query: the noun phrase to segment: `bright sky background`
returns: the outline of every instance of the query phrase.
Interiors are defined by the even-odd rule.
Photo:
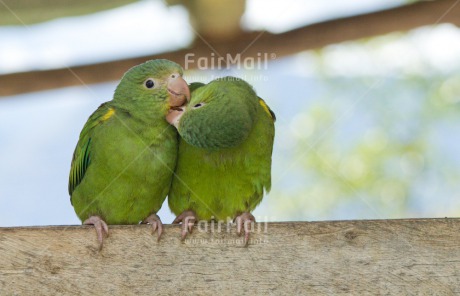
[[[68,88],[15,96],[0,99],[0,206],[0,226],[75,224],[80,223],[70,204],[67,188],[71,157],[81,129],[89,116],[99,104],[111,98],[116,82],[102,84]],[[160,1],[141,1],[124,7],[88,16],[54,20],[43,24],[15,27],[0,27],[0,73],[62,67],[159,52],[187,46],[193,39],[193,34],[188,25],[186,10],[180,7],[167,7]],[[406,75],[430,70],[448,73],[459,70],[460,61],[460,31],[452,25],[441,25],[436,27],[421,28],[405,34],[397,33],[375,38],[364,45],[353,42],[329,46],[325,49],[322,63],[326,63],[327,75],[336,76],[385,75]],[[395,0],[331,1],[326,2],[286,0],[280,1],[248,0],[247,11],[241,23],[248,29],[266,29],[273,32],[281,32],[308,23],[397,5],[403,2]],[[294,110],[282,109],[283,92],[273,90],[288,77],[314,77],[319,63],[313,52],[304,52],[289,58],[272,61],[267,72],[259,73],[268,77],[268,81],[249,81],[277,112],[280,124],[276,128],[288,127],[295,116]],[[174,218],[165,204],[159,214],[165,223],[170,223]],[[290,140],[285,137],[277,137],[274,155]],[[270,198],[266,198],[255,214],[262,215],[267,208]],[[275,169],[283,165],[274,157],[274,175],[279,174]],[[276,218],[276,213],[272,212],[268,216]],[[246,73],[230,71],[233,75]],[[337,218],[354,218],[344,215]],[[332,219],[337,217],[318,217]]]

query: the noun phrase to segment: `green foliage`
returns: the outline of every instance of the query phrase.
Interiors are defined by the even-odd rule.
[[[331,216],[334,212],[339,216],[344,216],[340,212],[349,211],[357,218],[393,218],[419,215],[417,202],[426,188],[435,208],[437,196],[435,191],[430,193],[430,189],[445,185],[451,195],[459,187],[452,181],[460,177],[458,159],[449,155],[436,139],[445,136],[443,132],[455,132],[460,112],[460,76],[446,77],[439,75],[434,77],[420,76],[397,78],[377,77],[355,78],[330,78],[319,81],[324,92],[322,97],[316,99],[297,114],[290,123],[290,132],[295,139],[294,154],[288,161],[299,163],[297,170],[290,168],[288,174],[296,174],[298,186],[292,186],[290,190],[276,184],[270,197],[277,200],[276,205],[280,207],[280,212],[289,213],[289,220]],[[459,207],[444,215],[454,215],[459,213]],[[455,137],[443,140],[454,143]],[[446,175],[451,177],[442,180]]]

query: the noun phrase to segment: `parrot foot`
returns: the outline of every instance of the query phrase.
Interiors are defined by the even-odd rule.
[[[108,227],[105,221],[104,221],[98,216],[91,216],[82,223],[85,225],[94,225],[96,231],[99,244],[99,248],[98,246],[99,251],[102,250],[103,244],[103,236],[108,237],[109,233],[108,231]]]
[[[181,221],[182,223],[181,240],[184,241],[188,233],[192,234],[192,230],[195,223],[197,219],[195,212],[190,210],[188,210],[183,212],[178,216],[177,216],[173,222],[173,224],[179,224]]]
[[[157,229],[158,229],[158,236],[157,241],[159,241],[161,237],[163,230],[163,225],[160,218],[155,214],[152,214],[145,219],[144,219],[142,223],[144,224],[148,224],[152,225],[152,235],[154,234]]]
[[[237,227],[237,234],[240,235],[242,234],[242,230],[244,230],[244,245],[247,246],[249,241],[250,230],[250,226],[251,224],[256,222],[255,218],[252,214],[248,212],[245,212],[235,218],[236,225]]]

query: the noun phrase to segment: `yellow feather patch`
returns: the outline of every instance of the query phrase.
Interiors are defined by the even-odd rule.
[[[106,114],[102,117],[102,121],[105,121],[109,119],[115,114],[115,110],[113,108],[109,108]]]
[[[270,117],[273,119],[274,119],[271,112],[270,111],[269,107],[267,105],[264,100],[259,98],[259,103]]]

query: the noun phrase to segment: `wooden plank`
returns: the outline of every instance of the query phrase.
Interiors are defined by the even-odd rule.
[[[179,226],[166,225],[164,236],[158,244],[152,236],[148,225],[124,226],[111,226],[110,235],[102,251],[98,253],[94,229],[88,226],[5,228],[0,228],[0,295],[68,295],[72,294],[155,295],[236,295],[240,294],[275,295],[460,295],[460,219],[447,219],[382,220],[362,221],[259,223],[248,248],[242,247],[242,238],[235,236],[234,227],[228,233],[225,227],[218,233],[216,223],[212,233],[210,224],[201,224],[185,242],[180,241]]]
[[[271,34],[267,32],[249,32],[241,34],[237,38],[229,40],[202,40],[198,38],[190,48],[159,54],[89,65],[76,66],[71,68],[8,74],[0,76],[0,96],[6,96],[23,93],[70,86],[98,83],[119,80],[125,71],[131,67],[150,59],[164,58],[175,61],[185,66],[185,56],[193,53],[195,58],[204,57],[210,59],[229,55],[234,59],[238,54],[242,60],[247,57],[257,58],[259,54],[267,53],[268,59],[280,57],[293,54],[303,50],[322,47],[331,44],[399,31],[405,31],[422,26],[438,23],[449,23],[460,24],[460,5],[456,5],[457,0],[435,0],[437,1],[420,2],[387,10],[323,22],[307,26],[279,34]],[[188,65],[188,68],[194,68],[198,66],[196,62]]]

